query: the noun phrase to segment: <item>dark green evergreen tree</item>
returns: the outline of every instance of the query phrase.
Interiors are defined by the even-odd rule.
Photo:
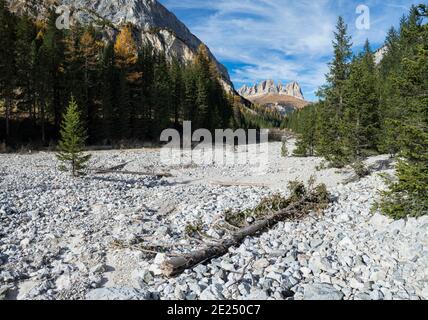
[[[63,30],[57,29],[56,24],[57,14],[51,9],[43,37],[43,41],[38,53],[38,59],[40,76],[38,80],[40,83],[40,102],[42,123],[42,140],[45,141],[44,122],[45,124],[47,112],[53,116],[53,123],[57,131],[60,127],[61,115],[65,106],[64,91],[63,65],[64,61],[64,35]]]
[[[353,59],[350,68],[350,75],[345,85],[345,98],[346,104],[344,110],[344,119],[345,125],[343,129],[342,138],[344,142],[345,153],[350,162],[357,161],[366,155],[369,150],[373,151],[377,149],[379,130],[380,130],[379,111],[379,105],[377,81],[377,77],[375,71],[374,57],[367,39],[363,52]]]
[[[403,42],[409,44],[412,48],[407,48],[402,63],[400,75],[392,74],[392,80],[396,95],[396,105],[404,110],[401,118],[396,123],[399,131],[398,140],[400,150],[397,167],[397,173],[398,181],[391,183],[389,191],[383,193],[383,199],[380,206],[383,211],[394,218],[401,218],[407,216],[417,217],[428,214],[428,94],[428,24],[422,24],[422,17],[426,17],[428,7],[421,4],[414,19],[414,8],[412,8],[409,21],[401,32],[402,36],[406,38]],[[416,40],[415,42],[408,42],[408,38]]]
[[[3,106],[5,117],[5,134],[6,140],[11,136],[10,127],[10,122],[13,103],[14,88],[16,83],[15,64],[15,40],[16,19],[10,12],[7,4],[5,0],[0,0],[0,76],[0,106]]]
[[[305,107],[302,111],[297,111],[299,119],[299,126],[297,130],[298,134],[298,138],[296,144],[296,148],[293,155],[306,157],[307,156],[315,156],[316,136],[316,131],[317,111],[321,103],[320,104],[316,104]]]
[[[72,97],[64,115],[63,121],[61,127],[60,135],[61,137],[58,146],[57,159],[63,163],[59,168],[63,171],[71,171],[72,176],[76,177],[84,174],[84,171],[91,156],[82,153],[87,137],[86,133],[78,106],[74,98]]]
[[[35,85],[36,77],[35,73],[36,55],[36,42],[35,44],[36,30],[35,25],[29,16],[24,14],[23,16],[18,19],[16,31],[15,59],[16,63],[16,86],[20,89],[17,90],[18,110],[28,115],[31,120],[34,129],[35,124],[36,108]]]
[[[345,108],[345,90],[346,82],[349,78],[350,66],[350,61],[352,53],[351,48],[351,38],[347,33],[347,26],[342,17],[339,17],[335,34],[335,40],[333,41],[334,55],[333,61],[329,64],[330,68],[327,78],[327,83],[318,93],[321,99],[325,100],[320,109],[320,115],[318,125],[317,140],[317,150],[319,154],[324,156],[335,166],[342,166],[350,161],[348,160],[345,142],[343,138],[343,132],[346,125],[343,120]]]
[[[101,98],[101,113],[102,123],[98,135],[106,143],[111,143],[115,136],[114,129],[116,117],[114,110],[115,99],[115,93],[117,88],[116,83],[117,79],[114,58],[114,45],[112,42],[108,42],[104,48],[102,57],[100,70],[101,78],[100,90]]]

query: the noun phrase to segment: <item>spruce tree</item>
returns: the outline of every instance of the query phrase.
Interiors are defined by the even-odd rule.
[[[210,62],[207,49],[205,45],[200,45],[195,61],[196,79],[196,94],[197,116],[198,114],[197,120],[195,124],[195,129],[200,128],[213,129],[211,128],[212,122],[212,110],[210,102],[211,77],[210,72]]]
[[[83,123],[79,109],[74,97],[72,97],[64,115],[60,133],[61,137],[59,143],[57,157],[63,164],[59,167],[63,171],[71,171],[72,176],[76,177],[84,174],[84,169],[86,168],[86,164],[89,160],[91,156],[89,155],[83,155],[82,153],[87,137],[85,128],[83,127]]]
[[[298,116],[298,120],[299,124],[298,129],[295,130],[298,132],[298,138],[296,142],[296,148],[294,151],[294,155],[303,157],[315,155],[316,135],[316,129],[317,111],[321,104],[316,104],[314,105],[308,106],[301,110],[295,112],[295,117]]]
[[[377,149],[379,131],[380,127],[379,122],[379,104],[377,82],[377,77],[375,73],[375,67],[374,58],[367,39],[363,52],[353,59],[350,68],[350,75],[345,85],[345,104],[343,117],[345,125],[343,129],[342,136],[344,143],[345,153],[350,162],[359,160],[366,155],[369,150],[371,152]]]
[[[330,68],[327,78],[327,83],[318,93],[321,99],[325,100],[320,109],[320,113],[317,136],[318,136],[317,149],[318,153],[324,156],[330,161],[332,165],[340,167],[349,162],[347,155],[345,142],[343,138],[343,132],[346,126],[343,119],[345,108],[345,90],[346,82],[349,77],[349,64],[352,53],[351,48],[351,38],[347,33],[347,26],[342,17],[339,16],[335,34],[335,40],[333,41],[334,55],[333,61],[329,64]]]
[[[389,190],[383,194],[383,199],[380,206],[383,211],[394,218],[401,218],[407,216],[417,217],[428,214],[428,98],[427,94],[428,90],[428,25],[422,23],[422,17],[427,15],[427,7],[422,5],[418,9],[417,19],[409,25],[405,26],[402,35],[419,41],[412,42],[412,48],[406,48],[406,54],[402,61],[401,72],[399,76],[393,75],[393,82],[396,94],[396,103],[399,107],[404,109],[402,118],[397,122],[399,134],[398,139],[400,147],[398,162],[396,167],[398,181],[391,183]],[[410,18],[415,13],[411,11]]]

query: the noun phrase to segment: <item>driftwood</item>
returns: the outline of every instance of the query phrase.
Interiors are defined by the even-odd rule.
[[[104,170],[99,170],[94,173],[97,174],[101,174],[112,173],[128,175],[140,175],[145,176],[164,177],[171,177],[173,176],[169,173],[165,172],[154,173],[156,172],[146,172],[126,171],[106,170],[108,169]]]
[[[124,169],[126,165],[127,165],[132,161],[128,161],[128,162],[123,163],[119,165],[114,166],[109,168],[103,169],[90,169],[98,172],[95,173],[101,172],[107,170],[112,171],[116,171]]]
[[[268,184],[264,183],[252,182],[232,182],[222,181],[212,180],[214,181],[210,181],[210,183],[215,185],[229,187],[235,187],[233,186],[240,187],[268,187]]]
[[[165,177],[171,177],[173,176],[169,173],[165,172],[154,173],[156,172],[146,172],[126,171],[122,170],[125,166],[131,162],[132,161],[130,161],[116,166],[104,169],[100,168],[91,168],[87,169],[94,172],[94,174],[101,174],[112,173],[128,175],[140,175],[144,176]]]
[[[312,207],[317,200],[315,194],[309,194],[300,200],[291,204],[286,208],[270,215],[270,216],[262,220],[260,220],[249,226],[242,228],[235,232],[229,237],[217,244],[211,245],[199,250],[194,251],[185,255],[168,259],[163,262],[160,267],[164,276],[169,277],[175,276],[181,273],[185,270],[193,267],[204,261],[207,261],[213,258],[221,256],[227,253],[229,248],[239,245],[247,236],[252,236],[273,226],[279,222],[288,219],[301,217],[307,210],[307,206]]]

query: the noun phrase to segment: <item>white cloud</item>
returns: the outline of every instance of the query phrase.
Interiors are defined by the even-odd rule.
[[[354,38],[354,44],[358,46],[363,44],[367,37],[376,44],[382,43],[387,30],[409,6],[409,0],[395,0],[393,5],[385,5],[379,0],[368,0],[365,4],[371,8],[372,28],[367,31],[360,31],[355,29],[356,7],[362,2],[356,1],[330,0],[303,0],[299,1],[285,0],[222,0],[212,1],[190,0],[162,0],[163,4],[172,11],[182,12],[184,17],[186,12],[194,12],[191,19],[184,21],[195,34],[207,44],[219,60],[237,66],[228,69],[235,84],[250,83],[265,79],[270,79],[287,81],[296,80],[300,82],[306,94],[313,98],[313,93],[324,81],[327,70],[326,59],[332,52],[331,44],[334,29],[338,15],[344,15],[349,25],[349,29]],[[400,9],[396,6],[405,7]]]

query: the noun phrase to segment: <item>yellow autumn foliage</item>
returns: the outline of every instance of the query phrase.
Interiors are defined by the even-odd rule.
[[[137,47],[132,35],[132,28],[128,25],[123,27],[118,35],[115,43],[114,48],[116,59],[118,66],[122,68],[128,66],[135,64],[137,61],[138,56],[137,51]]]

